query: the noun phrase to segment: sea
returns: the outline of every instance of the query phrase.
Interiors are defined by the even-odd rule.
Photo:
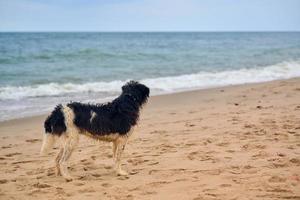
[[[0,121],[46,113],[59,103],[74,101],[101,103],[108,101],[120,94],[122,85],[129,80],[137,80],[149,86],[153,95],[239,84],[262,82],[281,79],[287,79],[300,76],[300,32],[23,32],[0,32]]]

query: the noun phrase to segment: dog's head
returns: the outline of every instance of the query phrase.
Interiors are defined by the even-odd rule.
[[[128,94],[130,95],[136,100],[139,105],[142,105],[147,102],[148,96],[149,98],[150,89],[146,86],[136,81],[128,81],[123,87],[122,85],[122,90],[123,94]]]

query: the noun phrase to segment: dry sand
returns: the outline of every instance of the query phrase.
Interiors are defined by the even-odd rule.
[[[287,80],[188,92],[152,97],[142,113],[140,122],[126,148],[123,160],[124,168],[133,174],[124,178],[116,176],[112,167],[112,158],[111,145],[107,143],[97,143],[82,137],[79,146],[72,156],[70,163],[70,172],[76,179],[71,182],[66,182],[63,178],[54,176],[53,161],[57,148],[48,156],[39,156],[43,131],[42,126],[45,116],[14,120],[0,123],[1,150],[0,157],[0,199],[153,199],[283,199],[300,199],[300,79]]]

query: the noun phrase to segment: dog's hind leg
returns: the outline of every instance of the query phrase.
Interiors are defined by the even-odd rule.
[[[64,151],[63,147],[61,147],[55,159],[56,174],[58,176],[62,175],[61,174],[60,168],[60,164],[59,163],[61,159],[63,154],[63,149]]]
[[[121,169],[121,157],[126,145],[127,141],[128,138],[126,137],[122,137],[122,136],[120,137],[114,142],[116,147],[115,160],[115,165],[116,171],[118,175],[127,175],[129,174],[125,171]]]
[[[68,181],[70,181],[73,179],[70,175],[67,168],[67,162],[69,159],[75,147],[77,146],[79,138],[79,133],[75,132],[72,133],[67,135],[65,139],[65,141],[61,158],[59,162],[59,167],[61,175]]]
[[[112,148],[113,152],[113,159],[117,158],[116,157],[117,143],[116,141],[113,141],[113,148],[112,146],[113,150]]]
[[[67,130],[63,135],[63,141],[62,145],[63,149],[61,157],[59,161],[59,169],[61,174],[67,181],[71,181],[73,179],[72,178],[68,172],[67,166],[67,162],[69,159],[75,147],[77,146],[79,138],[79,131],[76,127],[73,122],[74,118],[74,113],[72,109],[67,106],[66,105],[63,109],[65,119],[65,123],[67,128]]]

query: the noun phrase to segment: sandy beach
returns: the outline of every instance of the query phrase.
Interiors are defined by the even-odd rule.
[[[195,200],[208,199],[300,199],[300,78],[294,79],[203,90],[151,97],[141,114],[140,122],[126,147],[122,162],[125,168],[132,175],[126,176],[116,176],[113,167],[111,144],[93,141],[82,136],[79,146],[71,157],[70,164],[70,173],[75,177],[74,181],[68,182],[54,174],[54,158],[58,149],[53,149],[49,155],[43,157],[39,155],[43,133],[43,122],[46,116],[40,116],[13,120],[0,123],[0,199],[139,199],[191,199]]]

